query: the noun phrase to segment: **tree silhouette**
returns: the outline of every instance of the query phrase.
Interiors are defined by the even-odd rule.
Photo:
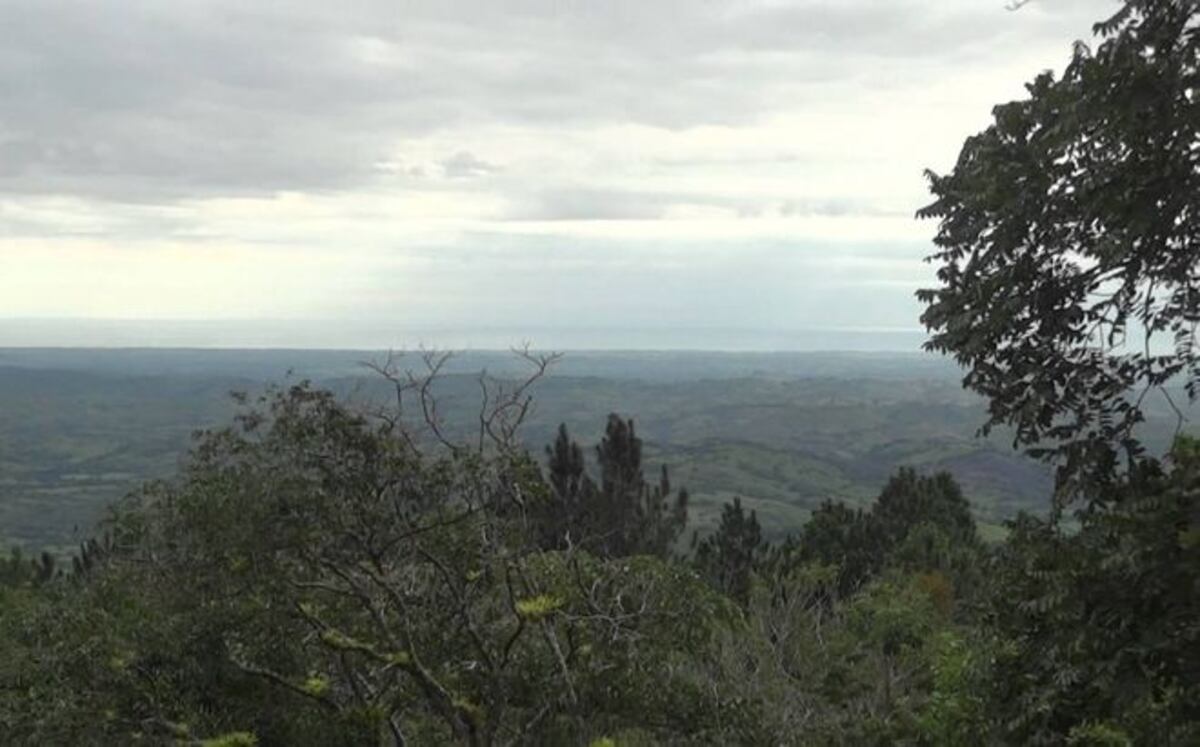
[[[551,547],[578,545],[602,557],[621,557],[643,554],[666,557],[686,525],[688,498],[687,490],[672,491],[667,466],[662,466],[657,484],[651,484],[645,478],[642,460],[642,441],[636,434],[633,422],[611,413],[607,420],[605,434],[596,448],[600,476],[598,483],[587,475],[583,451],[570,437],[565,425],[560,427],[555,443],[547,448],[550,497],[534,514],[543,545]]]
[[[763,543],[761,528],[754,511],[746,512],[742,507],[740,497],[735,497],[732,502],[724,505],[718,530],[698,544],[696,552],[696,564],[714,586],[743,605],[748,603],[754,564]]]
[[[1195,335],[1200,318],[1200,100],[1200,35],[1195,32],[1200,5],[1193,0],[1128,0],[1116,14],[1093,28],[1103,40],[1094,51],[1080,41],[1061,79],[1046,71],[1027,86],[1029,98],[995,107],[993,125],[965,142],[952,173],[927,173],[935,200],[917,215],[938,220],[937,287],[917,292],[927,306],[921,319],[931,333],[928,349],[949,353],[968,369],[963,384],[989,399],[987,428],[1004,423],[1014,428],[1014,443],[1058,464],[1059,494],[1065,501],[1136,467],[1145,454],[1134,428],[1144,419],[1144,399],[1153,393],[1175,407],[1169,384],[1182,383],[1193,400],[1200,380],[1200,353]]]

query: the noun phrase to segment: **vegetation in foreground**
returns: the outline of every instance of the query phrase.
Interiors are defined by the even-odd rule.
[[[1110,504],[1082,513],[1079,531],[1067,533],[1050,521],[1022,517],[1001,546],[981,543],[965,499],[950,476],[899,472],[866,511],[830,502],[790,541],[767,546],[755,516],[736,501],[725,507],[719,529],[683,554],[687,494],[644,475],[638,438],[629,422],[613,417],[593,460],[565,434],[549,449],[545,470],[520,449],[432,446],[429,433],[352,411],[328,392],[297,385],[247,406],[233,427],[204,434],[180,477],[150,486],[115,509],[104,540],[87,543],[70,572],[57,571],[52,561],[12,559],[4,566],[0,634],[0,731],[15,744],[433,744],[741,743],[862,744],[1057,743],[1188,742],[1200,737],[1196,593],[1200,555],[1200,443],[1181,438],[1168,462],[1116,487]]]

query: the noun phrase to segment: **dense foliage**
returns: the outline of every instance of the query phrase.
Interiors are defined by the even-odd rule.
[[[387,421],[375,421],[349,410],[327,392],[298,386],[276,393],[242,414],[234,427],[204,435],[184,473],[175,481],[153,485],[118,509],[110,523],[111,547],[102,560],[53,586],[15,579],[5,631],[0,718],[8,740],[26,743],[106,743],[244,733],[270,744],[440,743],[450,741],[478,744],[578,741],[619,733],[700,735],[737,724],[737,713],[707,694],[691,671],[695,656],[712,646],[714,631],[733,620],[732,607],[684,566],[639,556],[610,561],[588,552],[540,549],[527,506],[553,500],[535,465],[520,453],[423,452]]]
[[[1135,744],[1194,744],[1200,742],[1200,443],[1183,438],[1170,456],[1170,466],[1121,487],[1111,506],[1081,513],[1079,530],[1068,534],[1053,524],[1026,517],[1018,522],[990,568],[996,588],[986,610],[987,627],[996,640],[991,698],[993,715],[1015,742],[1053,745],[1063,735],[1103,727]]]
[[[1196,326],[1200,318],[1200,221],[1200,5],[1194,0],[1129,0],[1110,18],[1094,27],[1102,39],[1094,51],[1081,41],[1061,78],[1047,72],[1028,85],[1029,98],[996,107],[994,125],[967,140],[951,174],[929,174],[935,200],[918,215],[940,219],[936,240],[939,287],[922,291],[931,349],[949,352],[969,368],[964,384],[990,399],[991,424],[1013,425],[1017,442],[1058,461],[1066,496],[1105,480],[1143,454],[1135,428],[1144,418],[1145,397],[1170,397],[1166,384],[1179,377],[1194,400],[1200,379]]]
[[[596,448],[600,472],[599,483],[588,476],[581,447],[571,439],[565,425],[561,426],[553,446],[548,448],[548,480],[552,495],[533,514],[541,541],[548,547],[580,547],[600,557],[609,558],[643,554],[666,557],[687,523],[688,492],[684,489],[672,494],[666,465],[662,466],[658,485],[651,485],[645,480],[642,463],[643,446],[632,421],[610,414],[604,436]]]
[[[57,569],[52,558],[9,558],[0,590],[0,732],[13,744],[588,744],[608,738],[618,744],[958,744],[973,740],[1050,744],[1098,739],[1187,743],[1200,727],[1199,648],[1200,446],[1183,439],[1167,464],[1125,487],[1114,508],[1085,513],[1075,533],[1027,516],[1014,524],[1008,541],[991,549],[979,541],[964,496],[950,477],[899,471],[865,510],[828,503],[789,541],[771,546],[738,500],[727,505],[716,533],[698,540],[691,554],[650,543],[629,554],[552,539],[564,516],[555,504],[594,500],[598,509],[569,514],[593,529],[629,527],[602,489],[573,497],[554,476],[580,452],[566,440],[549,449],[545,473],[523,450],[428,450],[390,420],[359,413],[328,392],[301,385],[272,393],[245,409],[232,427],[203,434],[179,477],[152,485],[114,509],[105,541],[87,543],[72,568]]]

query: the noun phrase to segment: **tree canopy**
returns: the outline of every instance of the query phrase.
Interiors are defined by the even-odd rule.
[[[918,292],[926,306],[922,320],[931,333],[928,349],[950,353],[968,369],[964,383],[990,400],[990,425],[1012,425],[1016,443],[1058,462],[1064,496],[1136,464],[1144,452],[1135,432],[1147,396],[1173,397],[1169,385],[1182,382],[1188,398],[1195,398],[1200,369],[1195,330],[1200,322],[1200,92],[1200,5],[1194,0],[1129,0],[1110,18],[1095,25],[1099,45],[1076,44],[1072,60],[1060,77],[1046,71],[1028,85],[1028,98],[995,107],[993,125],[967,140],[951,173],[927,173],[935,200],[917,214],[939,220],[934,256],[939,286]]]
[[[607,418],[604,436],[596,447],[596,456],[599,467],[599,481],[588,475],[583,449],[570,437],[565,425],[560,427],[554,445],[547,447],[549,494],[535,514],[541,536],[547,547],[579,546],[601,557],[621,557],[640,554],[668,557],[687,523],[688,494],[685,488],[672,492],[667,465],[661,465],[657,485],[646,481],[642,461],[642,440],[637,436],[633,421],[613,413]]]

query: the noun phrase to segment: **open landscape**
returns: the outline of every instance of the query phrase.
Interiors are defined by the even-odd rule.
[[[959,389],[953,368],[923,355],[837,354],[571,353],[534,390],[535,405],[521,436],[535,453],[550,443],[560,422],[585,445],[595,445],[610,411],[633,418],[645,443],[648,462],[668,464],[674,481],[692,491],[695,508],[694,528],[711,529],[721,505],[736,495],[758,511],[768,533],[777,536],[796,530],[823,499],[866,505],[895,467],[906,464],[932,470],[946,467],[962,479],[981,520],[995,525],[1020,509],[1045,511],[1051,483],[1046,469],[1015,454],[1003,444],[973,437],[984,416],[977,400]],[[51,351],[0,349],[0,526],[7,541],[22,543],[29,550],[68,551],[91,533],[110,502],[147,480],[169,476],[186,456],[193,431],[225,424],[235,412],[230,392],[258,393],[265,385],[309,378],[353,398],[387,400],[386,383],[359,364],[384,354],[352,351]],[[473,372],[484,369],[516,372],[512,355],[462,354],[438,387],[451,425],[469,426],[478,393]]]
[[[0,723],[0,747],[736,747],[1196,747],[1200,736],[1200,0],[435,0],[106,2],[0,1]]]
[[[1001,431],[985,439],[976,434],[987,416],[979,399],[960,387],[960,372],[946,360],[922,353],[829,353],[569,352],[533,390],[534,405],[520,436],[534,454],[550,443],[560,422],[589,449],[599,440],[609,412],[632,418],[645,442],[648,463],[668,465],[673,481],[690,489],[694,508],[688,530],[711,531],[723,504],[738,496],[757,513],[769,538],[796,531],[822,501],[831,499],[865,507],[898,466],[948,471],[960,481],[986,536],[1001,536],[1001,524],[1023,510],[1040,515],[1049,510],[1053,483],[1050,469],[1017,452]],[[226,424],[235,412],[231,392],[260,393],[265,386],[310,379],[360,403],[388,401],[387,383],[362,364],[385,359],[385,352],[356,351],[17,349],[0,350],[0,535],[30,551],[68,552],[92,533],[110,503],[146,481],[171,475],[186,457],[194,431]],[[477,373],[485,369],[501,377],[521,374],[521,362],[507,352],[467,352],[455,356],[437,387],[450,427],[469,427],[478,403]],[[1177,422],[1163,402],[1150,404],[1149,442],[1158,449],[1169,441]],[[420,354],[410,353],[404,364],[421,369]]]

